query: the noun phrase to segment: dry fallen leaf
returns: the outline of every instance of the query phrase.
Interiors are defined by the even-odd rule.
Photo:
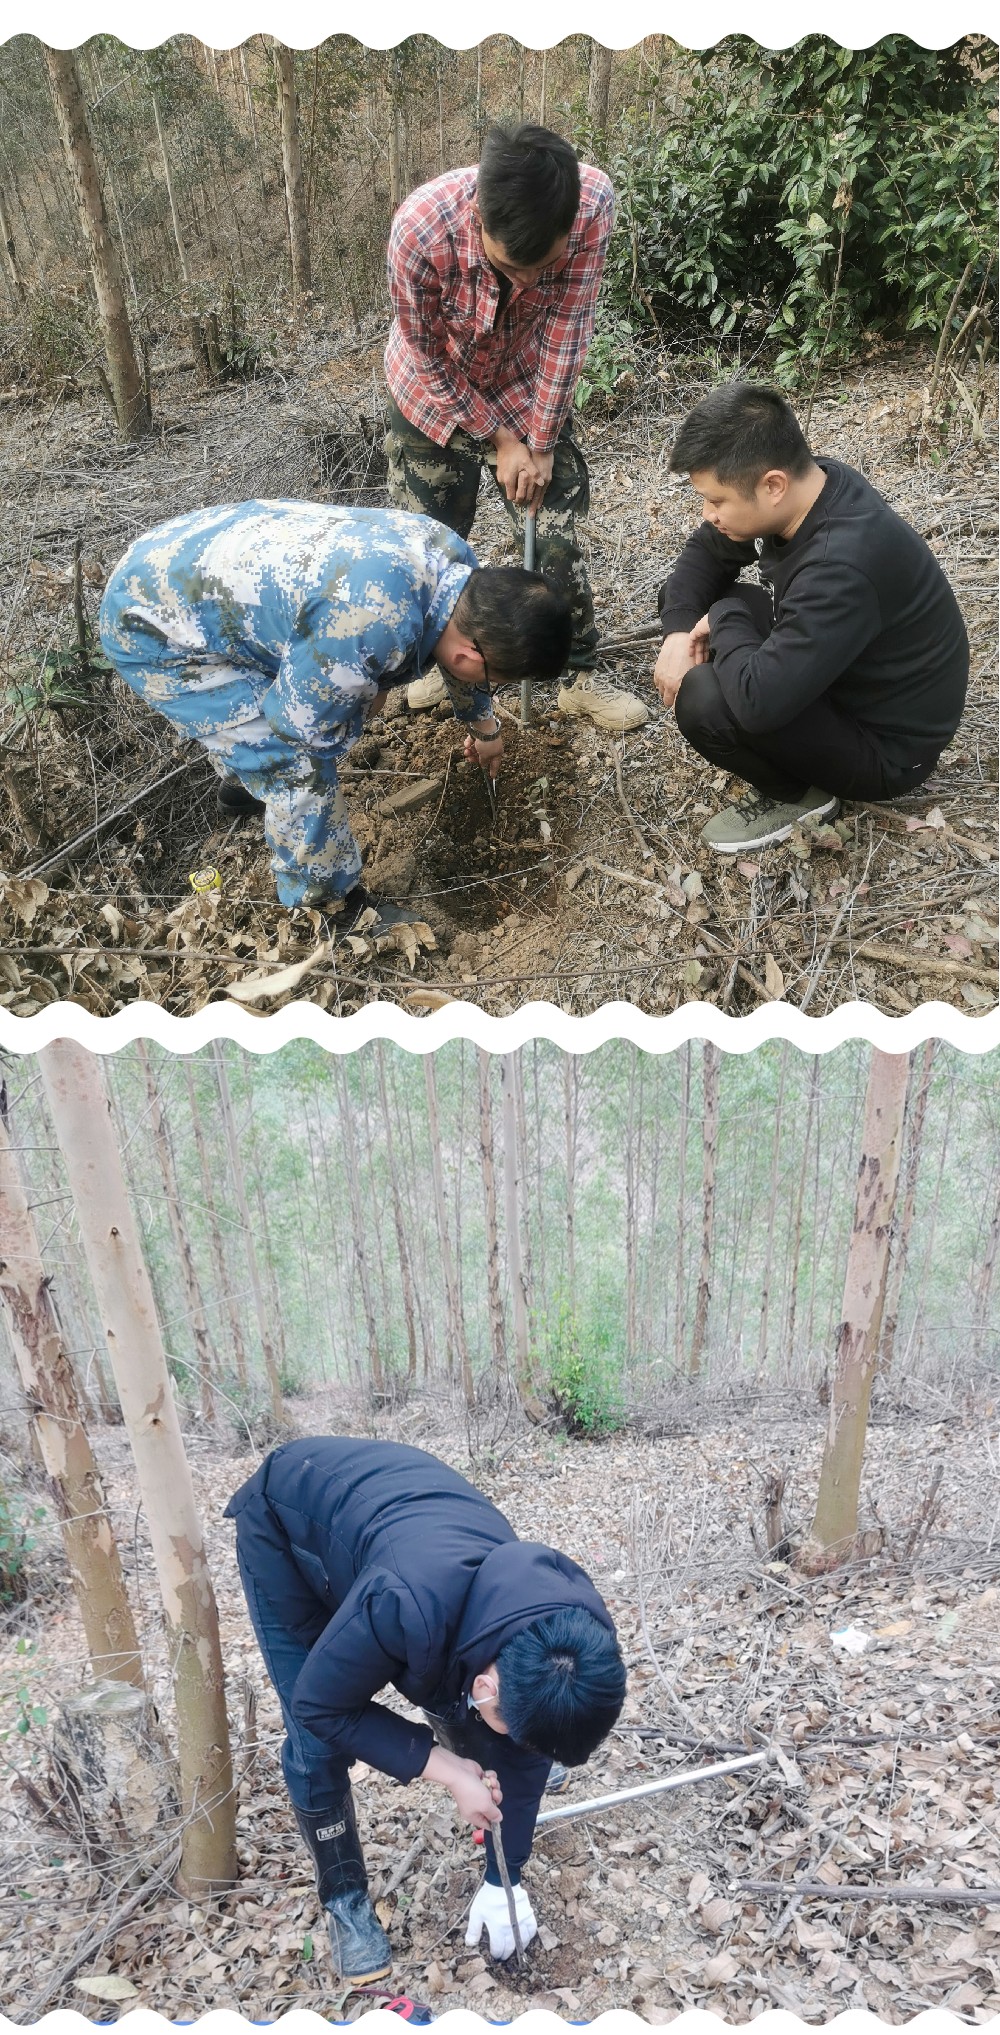
[[[784,996],[785,985],[783,973],[773,955],[765,953],[765,987],[771,999],[779,999]]]
[[[252,1002],[278,996],[293,990],[306,975],[330,957],[332,949],[330,941],[323,941],[307,958],[267,975],[254,975],[241,978],[228,986],[227,993],[230,998],[239,1002]]]
[[[75,1979],[76,1988],[100,2000],[114,2001],[130,1999],[138,1997],[138,1990],[127,1978],[114,1974],[108,1974],[103,1976]]]

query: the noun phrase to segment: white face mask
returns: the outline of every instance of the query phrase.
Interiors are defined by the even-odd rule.
[[[478,1699],[470,1692],[467,1698],[467,1707],[481,1712],[483,1702],[493,1702],[498,1700],[498,1687],[494,1684],[490,1695]]]

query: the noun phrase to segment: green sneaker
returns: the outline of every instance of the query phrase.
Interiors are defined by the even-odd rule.
[[[702,841],[716,852],[723,854],[735,854],[764,847],[787,839],[796,825],[808,820],[834,818],[839,810],[840,800],[814,787],[809,787],[798,800],[782,802],[771,800],[752,787],[743,797],[708,822],[701,834]]]

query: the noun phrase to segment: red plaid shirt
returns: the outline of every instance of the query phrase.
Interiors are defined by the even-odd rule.
[[[477,438],[490,438],[501,425],[513,430],[535,451],[551,451],[572,405],[575,386],[593,334],[598,293],[613,219],[613,191],[608,177],[599,170],[581,164],[581,199],[564,257],[543,271],[531,288],[513,286],[499,323],[500,279],[484,254],[480,228],[472,208],[477,176],[476,166],[452,172],[415,190],[396,211],[388,244],[388,277],[394,317],[385,358],[388,387],[403,416],[441,447],[459,426]]]

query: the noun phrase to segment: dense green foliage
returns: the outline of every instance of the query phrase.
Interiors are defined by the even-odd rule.
[[[609,167],[619,196],[619,218],[608,267],[607,301],[613,313],[666,332],[728,336],[790,382],[815,371],[820,359],[843,360],[870,334],[927,332],[937,341],[964,272],[969,269],[956,321],[980,302],[984,334],[989,335],[996,306],[997,194],[996,49],[979,40],[928,51],[897,34],[856,52],[812,36],[784,51],[768,52],[743,37],[721,42],[700,59],[684,102],[664,130],[628,134]]]

